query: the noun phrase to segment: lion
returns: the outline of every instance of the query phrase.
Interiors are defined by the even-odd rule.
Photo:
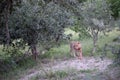
[[[77,58],[82,59],[82,46],[80,42],[76,41],[72,41],[71,43],[70,41],[70,55],[75,57],[79,57]]]

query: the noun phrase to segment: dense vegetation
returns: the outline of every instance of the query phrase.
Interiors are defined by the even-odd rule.
[[[1,0],[0,3],[0,74],[5,74],[3,73],[9,72],[14,69],[15,70],[23,66],[23,64],[26,69],[30,66],[36,65],[37,61],[37,59],[53,58],[61,58],[65,57],[69,58],[70,56],[68,55],[69,51],[68,43],[73,40],[80,40],[83,45],[83,52],[85,56],[92,55],[92,56],[96,55],[100,55],[102,59],[108,53],[113,53],[108,57],[113,58],[114,54],[115,56],[115,63],[120,64],[120,5],[120,0]]]

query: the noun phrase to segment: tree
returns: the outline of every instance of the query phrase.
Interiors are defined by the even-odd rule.
[[[76,31],[80,31],[80,33],[82,28],[84,30],[83,34],[85,32],[89,33],[90,31],[91,36],[93,39],[93,47],[94,45],[92,52],[92,56],[94,52],[95,53],[97,46],[98,36],[99,32],[101,32],[105,33],[110,27],[111,26],[114,24],[114,21],[111,15],[110,16],[111,12],[109,8],[109,5],[108,5],[106,0],[87,0],[81,3],[80,0],[65,0],[67,1],[59,0],[55,0],[53,1],[57,3],[55,4],[59,4],[62,8],[64,8],[74,14],[74,16],[76,16],[78,20],[79,22],[80,20],[80,26],[71,28]],[[81,26],[82,25],[84,26]]]
[[[27,0],[23,0],[21,3],[21,5],[17,7],[15,7],[15,11],[12,13],[10,18],[9,19],[10,31],[11,39],[22,39],[24,43],[31,47],[31,51],[35,59],[36,59],[38,53],[37,49],[37,45],[39,42],[41,46],[42,45],[48,44],[52,42],[53,43],[58,43],[63,37],[64,28],[68,26],[66,25],[70,25],[69,21],[70,19],[70,14],[65,10],[61,8],[53,2],[52,1],[48,3],[42,2],[38,0],[34,0],[29,1]]]
[[[109,9],[109,6],[108,6],[106,1],[104,0],[89,0],[86,2],[84,2],[80,8],[81,12],[82,19],[83,23],[87,29],[89,29],[88,31],[90,32],[91,36],[93,39],[93,46],[92,55],[96,52],[97,46],[98,36],[100,32],[105,32],[105,30],[110,28],[110,27],[113,23],[113,19],[110,14],[111,13]]]
[[[0,1],[0,27],[1,29],[0,29],[0,44],[7,44],[7,48],[9,45],[10,44],[10,33],[9,33],[9,25],[8,25],[8,19],[9,19],[10,14],[12,13],[13,10],[13,5],[15,6],[17,6],[20,1],[19,0],[13,1],[13,0],[2,0]],[[14,3],[14,4],[13,4]]]

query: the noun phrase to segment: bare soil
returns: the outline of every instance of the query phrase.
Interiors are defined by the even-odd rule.
[[[50,70],[53,71],[67,70],[72,69],[79,70],[77,71],[84,70],[97,70],[97,72],[104,72],[104,71],[108,66],[109,65],[112,63],[112,60],[106,58],[103,60],[102,60],[99,58],[87,57],[85,57],[81,60],[74,58],[66,60],[54,60],[51,62],[45,63],[47,62],[42,63],[42,65],[40,65],[38,69],[33,69],[28,71],[30,72],[27,73],[23,75],[25,76],[23,76],[18,80],[30,80],[31,78],[36,76],[36,75],[44,73],[44,69],[46,72]],[[87,79],[84,79],[85,75],[81,74],[80,74],[83,78],[81,80],[85,80]],[[66,80],[73,80],[71,79],[63,79]],[[92,77],[94,74],[91,76]],[[38,79],[41,80],[43,79]],[[106,79],[101,79],[104,80]],[[90,78],[89,80],[91,80]]]

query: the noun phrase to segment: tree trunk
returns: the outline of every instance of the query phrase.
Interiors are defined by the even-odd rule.
[[[91,56],[93,56],[96,51],[97,47],[98,35],[98,31],[96,31],[92,29],[93,42],[93,50],[92,48]]]
[[[11,4],[10,1],[8,1],[6,9],[5,20],[6,20],[5,24],[6,30],[6,40],[7,48],[8,48],[10,41],[10,35],[8,26],[8,22],[10,11],[9,12]]]
[[[36,60],[37,58],[38,52],[37,51],[36,44],[32,44],[31,47],[31,51],[34,59]]]
[[[93,39],[93,47],[91,55],[93,56],[96,51],[97,47],[97,40],[95,39]]]

